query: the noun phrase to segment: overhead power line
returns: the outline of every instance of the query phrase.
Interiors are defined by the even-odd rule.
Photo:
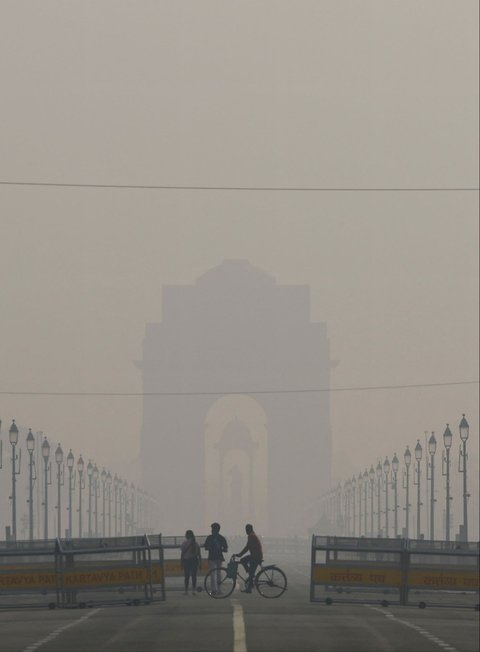
[[[88,183],[66,183],[19,181],[0,181],[1,186],[17,186],[62,188],[109,189],[116,189],[182,191],[244,191],[253,192],[258,191],[275,192],[279,191],[284,192],[478,192],[480,188],[476,187],[319,187],[273,186],[215,186],[193,185],[159,185],[137,184],[110,184]]]
[[[207,391],[185,392],[73,392],[31,391],[0,391],[0,395],[23,396],[87,396],[94,397],[98,396],[115,397],[175,396],[196,396],[223,395],[280,394],[298,394],[332,392],[361,391],[378,390],[388,390],[450,386],[479,384],[479,381],[459,381],[457,382],[431,383],[415,384],[369,386],[346,387],[332,388],[305,388],[299,389],[273,390]]]

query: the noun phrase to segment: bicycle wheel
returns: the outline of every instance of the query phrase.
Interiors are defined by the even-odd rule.
[[[236,578],[228,577],[226,568],[220,568],[218,569],[212,569],[206,574],[204,582],[204,587],[209,596],[215,599],[224,599],[231,595],[236,585]]]
[[[255,579],[255,584],[256,588],[261,595],[266,598],[278,598],[284,593],[287,587],[287,579],[285,573],[280,569],[274,566],[270,566],[262,569],[257,575]]]

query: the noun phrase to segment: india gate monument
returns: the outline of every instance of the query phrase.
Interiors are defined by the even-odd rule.
[[[308,505],[330,487],[331,459],[329,391],[307,391],[330,388],[331,359],[325,323],[311,323],[308,285],[279,285],[273,277],[244,260],[226,260],[197,279],[194,285],[162,287],[162,322],[147,324],[143,346],[143,359],[138,363],[143,377],[143,420],[141,446],[142,482],[157,500],[160,531],[166,534],[181,534],[190,527],[199,533],[208,533],[212,521],[219,521],[225,534],[243,533],[244,524],[251,522],[262,536],[305,536],[312,523],[307,514]]]

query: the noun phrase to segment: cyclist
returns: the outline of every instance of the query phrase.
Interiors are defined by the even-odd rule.
[[[245,529],[247,536],[247,541],[246,545],[241,552],[235,555],[237,557],[241,557],[240,561],[248,574],[247,586],[243,592],[250,593],[252,592],[255,574],[258,565],[260,565],[263,560],[263,552],[261,543],[259,538],[255,533],[251,524],[246,524]],[[248,555],[244,556],[246,552],[250,552]]]

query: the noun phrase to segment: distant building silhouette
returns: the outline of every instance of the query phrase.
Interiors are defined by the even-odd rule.
[[[243,260],[229,260],[203,274],[193,286],[167,286],[163,288],[162,323],[146,325],[142,362],[137,363],[142,370],[144,392],[142,446],[143,480],[159,501],[160,528],[164,534],[181,533],[187,526],[206,531],[212,521],[219,520],[227,534],[242,531],[245,522],[252,522],[263,535],[306,534],[309,525],[304,505],[329,488],[331,460],[329,393],[290,391],[329,387],[331,363],[325,323],[310,323],[309,286],[280,286],[272,277]]]

